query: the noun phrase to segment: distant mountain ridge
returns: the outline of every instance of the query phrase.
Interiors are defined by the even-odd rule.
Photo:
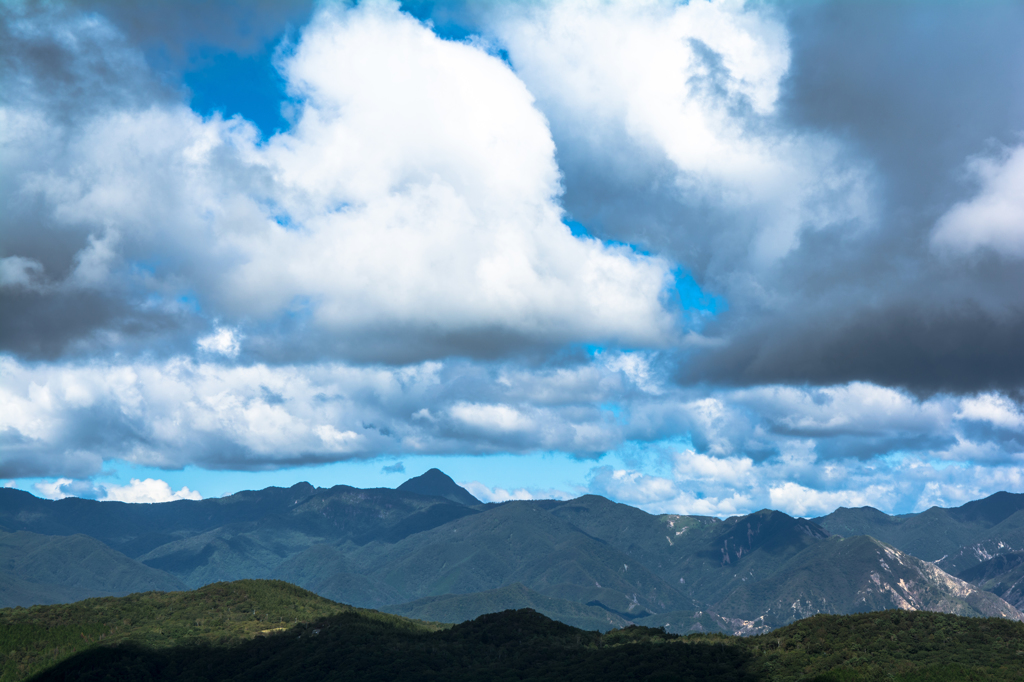
[[[673,632],[710,631],[756,634],[816,613],[841,614],[889,607],[1018,619],[1024,561],[1007,548],[996,565],[973,560],[959,579],[946,568],[949,556],[931,565],[900,545],[909,527],[936,533],[933,549],[953,545],[964,557],[977,550],[977,541],[998,542],[993,532],[1024,531],[1018,497],[1008,493],[962,507],[894,518],[872,509],[842,510],[813,521],[769,510],[722,520],[710,517],[652,514],[593,495],[572,499],[483,504],[441,472],[434,469],[393,489],[315,488],[306,483],[205,500],[136,505],[76,499],[42,500],[20,491],[0,489],[0,532],[49,538],[68,565],[80,563],[82,541],[92,542],[94,562],[120,566],[148,589],[191,589],[214,582],[253,578],[286,580],[335,601],[422,617],[468,618],[495,607],[534,608],[566,621],[606,629],[629,623],[664,627]],[[77,580],[75,572],[39,571],[31,590],[23,584],[28,546],[14,544],[0,565],[0,606],[78,599],[114,591],[116,586]],[[975,544],[957,545],[958,538],[969,538]]]

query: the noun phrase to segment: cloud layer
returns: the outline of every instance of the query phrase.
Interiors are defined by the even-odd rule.
[[[725,514],[771,506],[804,515],[862,503],[899,511],[961,501],[1005,487],[1024,490],[1019,470],[1024,449],[1024,203],[1024,86],[1024,11],[1018,5],[808,3],[780,8],[728,0],[506,3],[272,3],[244,9],[228,2],[130,3],[84,1],[0,6],[0,310],[0,478],[45,478],[43,492],[153,501],[194,496],[151,477],[99,490],[95,481],[110,463],[252,471],[385,456],[554,452],[594,462],[589,479],[570,491],[541,479],[534,490],[468,481],[481,499],[497,500],[589,490],[656,510]],[[288,124],[275,134],[236,114],[193,110],[185,78],[217,61],[209,55],[271,56],[283,90],[268,116]]]
[[[932,503],[964,501],[1004,486],[1024,486],[1024,409],[999,393],[919,399],[905,392],[862,383],[817,388],[777,386],[713,390],[677,387],[651,380],[656,359],[645,354],[606,354],[567,368],[528,370],[510,362],[486,367],[467,361],[431,362],[397,368],[325,364],[301,367],[229,366],[177,358],[164,363],[117,366],[95,363],[57,368],[4,361],[0,430],[8,443],[0,477],[86,477],[100,473],[103,460],[114,458],[140,466],[255,470],[390,455],[560,452],[579,458],[597,458],[610,451],[632,467],[619,470],[596,461],[587,489],[654,510],[725,515],[770,506],[804,514],[821,513],[840,505],[869,505],[905,510]],[[541,494],[541,481],[532,492],[472,489],[495,500]]]

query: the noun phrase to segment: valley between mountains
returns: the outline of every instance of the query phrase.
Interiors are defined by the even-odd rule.
[[[137,592],[187,590],[222,581],[278,578],[334,601],[429,621],[462,622],[486,613],[527,608],[581,629],[607,631],[632,624],[663,628],[671,633],[718,632],[755,635],[815,614],[849,614],[897,608],[1024,621],[1024,495],[1002,493],[952,509],[933,508],[918,514],[890,516],[871,508],[841,509],[818,519],[799,519],[771,509],[723,520],[700,516],[655,515],[593,495],[575,499],[482,504],[436,468],[393,489],[315,488],[307,484],[238,493],[224,498],[151,504],[130,504],[69,498],[49,502],[10,488],[0,491],[0,607],[61,603]]]

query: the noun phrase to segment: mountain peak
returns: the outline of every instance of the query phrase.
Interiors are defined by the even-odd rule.
[[[470,507],[482,503],[466,490],[457,484],[448,476],[438,469],[432,468],[420,476],[412,478],[398,486],[397,490],[423,495],[428,495],[441,497]]]

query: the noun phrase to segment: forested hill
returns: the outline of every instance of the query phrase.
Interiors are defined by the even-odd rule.
[[[892,611],[845,616],[814,616],[761,636],[746,638],[703,634],[676,637],[658,629],[633,626],[603,634],[557,623],[531,610],[503,611],[450,627],[340,605],[278,580],[214,584],[192,592],[139,594],[128,597],[94,599],[74,604],[0,610],[0,651],[4,651],[0,681],[110,679],[125,682],[171,680],[347,681],[606,680],[782,681],[787,680],[1024,680],[1024,624],[998,619],[967,618],[944,614]]]

